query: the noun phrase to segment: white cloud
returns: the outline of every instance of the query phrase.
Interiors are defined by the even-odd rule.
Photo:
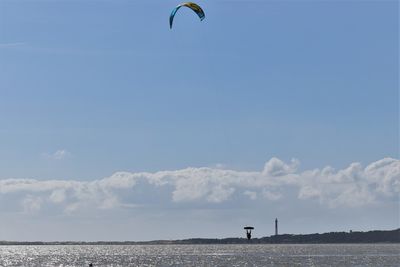
[[[297,159],[292,159],[291,163],[289,164],[284,163],[284,162],[277,158],[271,158],[265,165],[263,172],[264,175],[271,176],[280,176],[289,174],[294,173],[297,169],[299,162]]]
[[[265,189],[263,189],[262,192],[263,197],[267,199],[272,201],[276,201],[282,198],[282,195],[280,193],[276,192],[272,192]]]
[[[51,193],[49,198],[51,202],[56,203],[61,203],[65,200],[66,196],[65,194],[65,190],[61,189],[59,190],[55,190]]]
[[[41,209],[42,201],[42,199],[41,198],[36,196],[28,195],[22,201],[23,210],[28,213],[35,212]]]
[[[222,163],[218,163],[214,166],[218,169],[222,169],[226,168],[226,165]]]
[[[230,196],[234,193],[235,189],[235,188],[230,187],[228,188],[221,185],[216,185],[218,186],[213,187],[210,193],[207,197],[207,201],[211,202],[218,203],[228,200]]]
[[[386,201],[392,201],[400,194],[400,160],[387,158],[374,162],[364,168],[360,163],[352,163],[347,168],[336,171],[329,166],[322,169],[307,170],[302,172],[297,171],[299,163],[296,159],[286,163],[276,158],[272,158],[265,165],[264,170],[251,172],[212,168],[189,168],[172,171],[163,171],[152,173],[144,172],[140,173],[118,172],[109,177],[92,181],[52,180],[18,179],[8,179],[0,180],[0,195],[5,197],[9,196],[20,197],[23,210],[32,212],[41,210],[45,207],[50,205],[61,208],[65,213],[72,213],[81,209],[94,209],[139,208],[148,205],[169,205],[173,206],[182,203],[193,205],[206,204],[211,205],[226,202],[234,203],[241,197],[246,197],[253,201],[288,201],[287,194],[300,200],[316,201],[322,205],[332,208],[343,207],[351,208],[369,205]]]
[[[61,160],[66,158],[72,155],[71,154],[71,153],[64,149],[60,149],[52,153],[44,153],[41,155],[45,158],[55,160]]]
[[[257,192],[253,191],[246,190],[243,194],[247,196],[252,200],[256,200],[257,198]]]

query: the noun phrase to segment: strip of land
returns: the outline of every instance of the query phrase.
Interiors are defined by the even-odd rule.
[[[382,231],[378,230],[364,232],[357,231],[347,232],[332,232],[320,234],[300,234],[296,235],[292,234],[285,234],[259,238],[254,238],[250,240],[243,238],[225,238],[221,239],[195,238],[179,240],[165,240],[143,241],[136,242],[134,241],[107,241],[85,242],[68,241],[64,242],[48,242],[36,241],[32,242],[10,241],[0,241],[0,245],[174,245],[207,244],[322,244],[345,243],[400,243],[400,229]]]

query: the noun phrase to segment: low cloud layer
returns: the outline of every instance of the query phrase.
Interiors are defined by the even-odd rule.
[[[156,206],[171,207],[184,204],[189,207],[195,208],[199,205],[217,205],[239,201],[260,201],[269,202],[288,201],[294,197],[299,201],[311,200],[332,209],[342,207],[351,208],[382,203],[395,200],[399,197],[400,189],[400,160],[391,158],[385,158],[363,167],[360,163],[352,163],[346,169],[336,170],[330,167],[303,171],[298,171],[300,163],[296,160],[286,163],[276,158],[271,158],[261,171],[240,171],[217,168],[189,168],[172,171],[161,171],[153,173],[143,172],[138,173],[118,172],[109,177],[92,181],[18,179],[6,179],[0,180],[0,198],[12,199],[13,203],[19,203],[15,208],[22,212],[37,213],[44,209],[52,208],[59,212],[71,214],[80,210],[95,209],[106,210],[113,209],[145,207],[149,205]]]

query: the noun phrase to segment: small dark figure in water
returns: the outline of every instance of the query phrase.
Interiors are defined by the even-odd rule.
[[[251,230],[247,230],[246,233],[248,241],[249,240],[251,239]]]
[[[247,226],[243,228],[246,230],[246,235],[248,240],[252,239],[251,238],[251,231],[254,230],[254,227],[250,226]]]
[[[91,263],[90,262],[89,267],[93,267],[93,264]]]

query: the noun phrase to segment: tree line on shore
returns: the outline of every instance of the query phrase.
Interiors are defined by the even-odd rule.
[[[358,231],[342,232],[332,232],[320,234],[316,233],[312,234],[300,234],[296,235],[292,234],[285,234],[259,238],[254,238],[250,240],[243,238],[226,238],[220,239],[198,238],[194,238],[179,240],[166,240],[144,241],[100,241],[94,242],[72,241],[49,242],[37,241],[30,242],[20,241],[0,241],[0,245],[149,245],[190,244],[315,244],[354,243],[400,243],[400,228],[393,230],[377,230],[365,232]]]

